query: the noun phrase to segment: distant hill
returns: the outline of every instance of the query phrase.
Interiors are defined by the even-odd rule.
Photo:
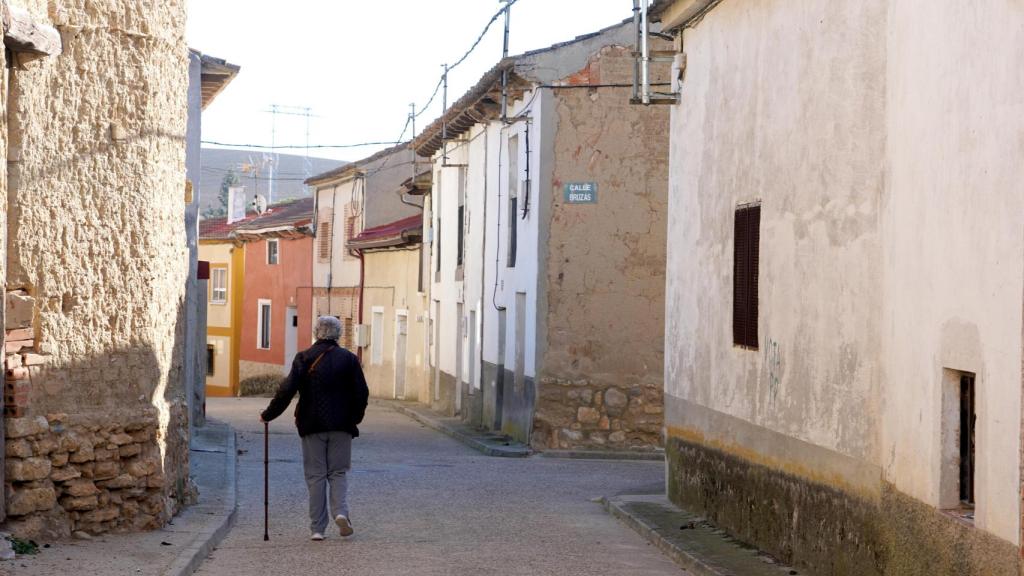
[[[260,162],[263,157],[262,151],[211,148],[203,147],[201,157],[202,168],[199,189],[200,213],[217,205],[220,186],[223,179],[228,170],[234,169],[240,180],[240,185],[245,187],[248,196],[257,192],[267,197],[269,190],[269,174],[265,172],[260,174],[258,180],[254,180],[251,175],[241,172],[240,166]],[[276,203],[286,199],[309,196],[303,184],[306,174],[305,163],[306,159],[303,155],[285,154],[277,154],[278,164],[274,180],[273,201]],[[346,162],[330,159],[310,157],[311,170],[309,175],[316,175],[333,169],[345,164]]]

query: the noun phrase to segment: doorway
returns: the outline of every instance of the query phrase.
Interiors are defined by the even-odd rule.
[[[290,306],[286,308],[285,331],[285,351],[283,372],[287,375],[290,371],[291,366],[297,351],[298,318],[297,307]]]
[[[433,324],[433,335],[434,385],[434,401],[440,401],[440,332],[441,326],[440,319],[441,305],[440,301],[435,301]]]
[[[408,319],[408,315],[407,311],[398,311],[396,318],[396,333],[395,356],[394,366],[395,368],[395,398],[404,400],[406,395],[406,374]]]
[[[465,355],[464,351],[465,321],[463,315],[464,306],[463,303],[458,303],[456,316],[457,324],[456,347],[456,368],[454,398],[455,414],[460,415],[462,404],[462,394],[464,386],[464,359]]]

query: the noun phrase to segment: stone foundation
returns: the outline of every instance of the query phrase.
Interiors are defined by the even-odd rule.
[[[263,377],[267,376],[276,377],[283,380],[287,374],[283,365],[268,363],[240,360],[239,363],[239,381],[251,378]]]
[[[158,435],[157,412],[153,412],[116,424],[104,420],[54,415],[6,419],[6,497],[8,521],[4,529],[22,537],[41,538],[65,537],[78,530],[93,534],[160,528],[195,492],[187,486],[176,496],[167,497],[178,489],[170,485],[162,469]]]
[[[722,451],[672,436],[665,447],[668,464],[668,495],[675,504],[707,517],[709,521],[742,541],[748,542],[788,563],[818,576],[870,576],[888,574],[915,576],[967,575],[972,576],[1019,576],[1019,548],[896,490],[892,485],[882,484],[879,498],[861,496],[754,463]]]
[[[537,392],[538,397],[534,422],[532,445],[539,450],[574,449],[615,450],[653,450],[662,445],[663,407],[663,391],[659,388],[639,386],[627,387],[604,385],[588,380],[567,380],[552,378],[543,378]]]

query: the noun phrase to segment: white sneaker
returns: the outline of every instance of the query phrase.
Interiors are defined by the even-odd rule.
[[[314,541],[320,541],[324,540],[324,536],[323,534],[318,532],[314,532],[311,536],[311,540]]]
[[[337,515],[335,518],[335,523],[339,526],[340,536],[345,537],[351,536],[354,532],[354,530],[351,523],[347,517],[343,515]]]

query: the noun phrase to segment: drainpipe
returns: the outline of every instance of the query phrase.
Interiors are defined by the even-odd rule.
[[[636,103],[639,99],[640,83],[640,63],[637,54],[641,46],[642,39],[640,15],[640,0],[633,0],[633,17],[635,36],[634,61],[633,70],[633,80],[632,101]]]
[[[650,79],[649,75],[650,67],[649,47],[648,43],[649,33],[648,0],[640,0],[641,4],[641,29],[643,37],[641,47],[642,60],[641,69],[642,90],[641,97],[643,105],[649,105],[651,101]]]
[[[355,250],[360,262],[360,277],[359,292],[358,315],[358,323],[362,325],[364,303],[365,273],[365,262],[363,250]],[[362,366],[363,346],[357,346],[357,358]]]

